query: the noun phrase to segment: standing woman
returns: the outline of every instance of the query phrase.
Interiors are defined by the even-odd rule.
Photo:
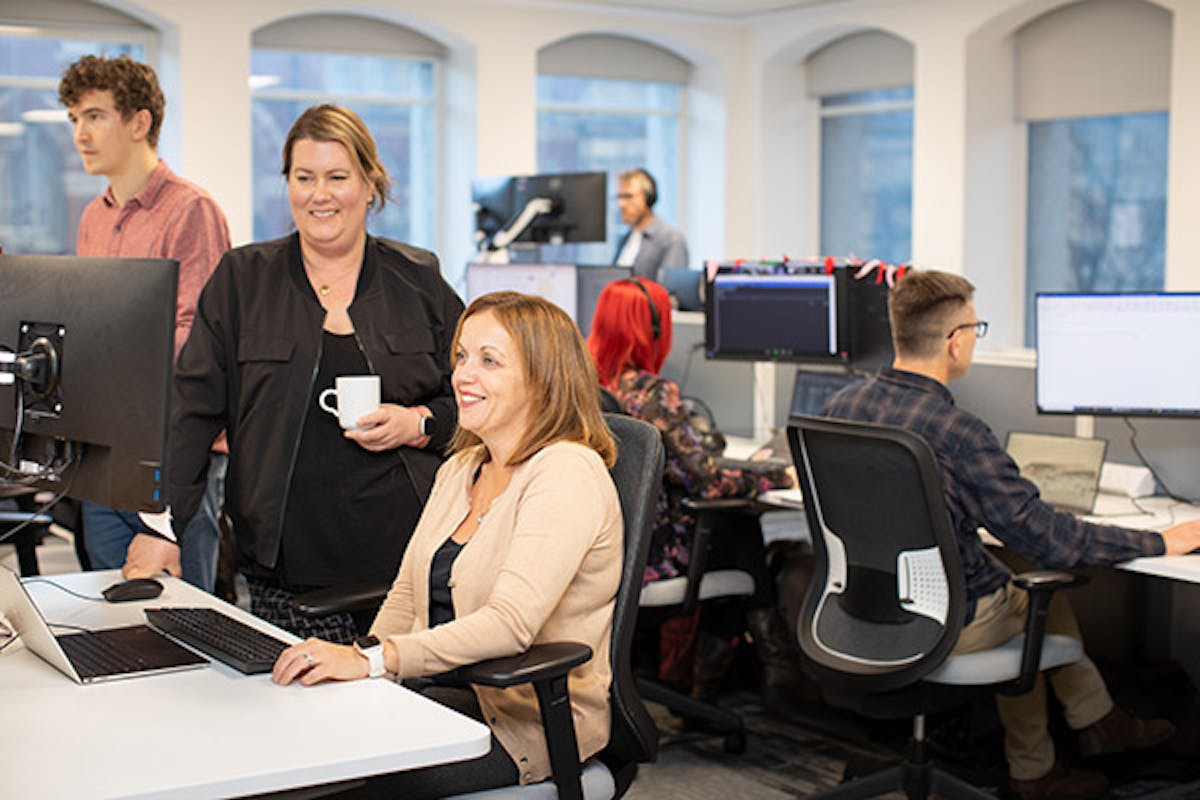
[[[281,685],[393,675],[399,679],[433,675],[485,659],[515,655],[540,642],[577,641],[592,647],[592,658],[569,673],[569,692],[581,761],[600,751],[610,738],[610,644],[613,609],[622,566],[623,526],[618,496],[607,469],[615,460],[617,449],[600,412],[595,372],[578,329],[565,312],[543,298],[500,291],[477,298],[465,311],[455,336],[453,385],[461,413],[450,459],[443,466],[394,583],[371,629],[372,637],[348,647],[310,639],[281,653],[272,676]],[[549,756],[533,687],[434,686],[427,695],[487,723],[493,734],[491,751],[480,759],[380,777],[349,796],[431,798],[508,785],[541,781],[550,776]]]
[[[192,333],[177,362],[170,452],[169,494],[176,532],[181,532],[201,501],[208,447],[220,428],[227,428],[230,451],[226,508],[233,526],[239,568],[248,582],[253,613],[299,635],[351,641],[360,629],[347,613],[314,619],[293,609],[293,594],[332,585],[389,581],[395,573],[431,487],[457,418],[449,377],[450,340],[463,304],[441,276],[434,253],[367,234],[366,217],[386,202],[388,178],[368,129],[353,111],[332,104],[308,108],[294,123],[283,146],[283,171],[296,232],[282,239],[236,248],[224,256],[201,296]],[[340,375],[379,375],[382,404],[346,431],[318,405],[318,396]]]

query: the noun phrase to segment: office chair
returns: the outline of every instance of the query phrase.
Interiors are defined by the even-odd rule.
[[[23,576],[40,575],[40,569],[36,552],[36,548],[48,531],[53,519],[46,513],[39,513],[34,499],[37,490],[9,482],[0,482],[0,543],[13,544],[16,553],[19,573]]]
[[[660,626],[673,617],[692,617],[700,601],[737,601],[753,596],[756,587],[753,577],[745,571],[733,569],[708,570],[708,555],[714,528],[721,515],[743,515],[742,523],[749,525],[761,536],[754,501],[743,498],[697,499],[687,498],[684,505],[695,514],[697,521],[687,575],[650,582],[642,588],[639,603],[639,623],[642,628],[657,633]],[[740,715],[696,698],[644,676],[638,676],[637,687],[643,698],[659,703],[678,715],[704,722],[713,729],[725,735],[723,746],[727,753],[741,753],[746,749],[745,724]],[[601,408],[609,415],[625,415],[620,402],[612,392],[600,387]]]
[[[539,703],[553,772],[552,779],[534,784],[506,787],[458,796],[457,800],[591,800],[621,797],[635,778],[638,764],[656,758],[658,731],[642,703],[632,673],[632,641],[638,610],[638,598],[650,543],[655,504],[661,482],[664,454],[660,434],[653,426],[625,415],[605,414],[605,418],[618,444],[618,460],[610,471],[620,499],[625,528],[622,573],[615,602],[610,653],[612,684],[610,691],[612,715],[609,745],[581,768],[568,695],[567,673],[593,656],[589,646],[571,642],[535,645],[520,655],[486,661],[459,669],[456,674],[467,682],[501,688],[533,682]],[[390,585],[373,595],[370,586],[359,586],[339,597],[336,588],[308,593],[301,602],[310,613],[324,614],[378,606]]]
[[[789,419],[788,436],[802,490],[816,557],[814,576],[801,611],[798,632],[805,667],[829,702],[873,718],[913,718],[910,752],[902,763],[820,794],[821,798],[863,798],[900,790],[908,797],[985,798],[993,797],[930,763],[925,741],[925,714],[969,700],[965,687],[983,687],[1016,695],[1031,690],[1038,673],[1082,659],[1082,645],[1073,638],[1044,633],[1049,602],[1055,589],[1081,584],[1083,580],[1066,573],[1040,571],[1014,576],[1013,583],[1031,594],[1026,631],[998,648],[964,655],[950,655],[965,618],[965,584],[952,522],[946,508],[938,465],[929,444],[908,430],[866,423],[794,415]]]

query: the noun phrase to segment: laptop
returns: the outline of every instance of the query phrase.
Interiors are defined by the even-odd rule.
[[[1039,489],[1042,499],[1057,509],[1082,514],[1091,513],[1096,500],[1107,444],[1106,440],[1059,435],[1013,431],[1007,437],[1006,450],[1017,464],[1023,476],[1035,484]]]
[[[54,634],[16,575],[6,568],[0,567],[0,611],[27,648],[79,684],[88,684],[126,678],[165,673],[207,666],[209,662],[146,625],[138,625],[86,632],[75,632],[58,636]]]

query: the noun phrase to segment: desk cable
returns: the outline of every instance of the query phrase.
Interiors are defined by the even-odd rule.
[[[0,535],[0,544],[5,542],[35,522],[36,518],[46,513],[56,504],[67,495],[71,488],[81,460],[77,452],[68,466],[73,468],[63,488],[59,491],[47,502],[31,514],[29,518]]]
[[[1173,491],[1166,483],[1142,451],[1137,441],[1138,432],[1128,416],[1123,416],[1122,419],[1131,432],[1130,441],[1131,447],[1143,465],[1147,468],[1158,485],[1162,486],[1166,495],[1180,504],[1190,504],[1195,502]],[[1172,520],[1174,515],[1172,511]]]
[[[23,579],[25,585],[36,583],[46,584],[74,597],[92,602],[96,602],[103,603],[107,602],[103,597],[86,595],[73,590],[51,579],[44,577],[37,576]]]

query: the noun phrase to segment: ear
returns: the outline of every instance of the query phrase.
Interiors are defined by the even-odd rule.
[[[152,121],[152,117],[151,112],[147,109],[140,109],[131,116],[131,131],[135,140],[145,140],[148,136]]]

